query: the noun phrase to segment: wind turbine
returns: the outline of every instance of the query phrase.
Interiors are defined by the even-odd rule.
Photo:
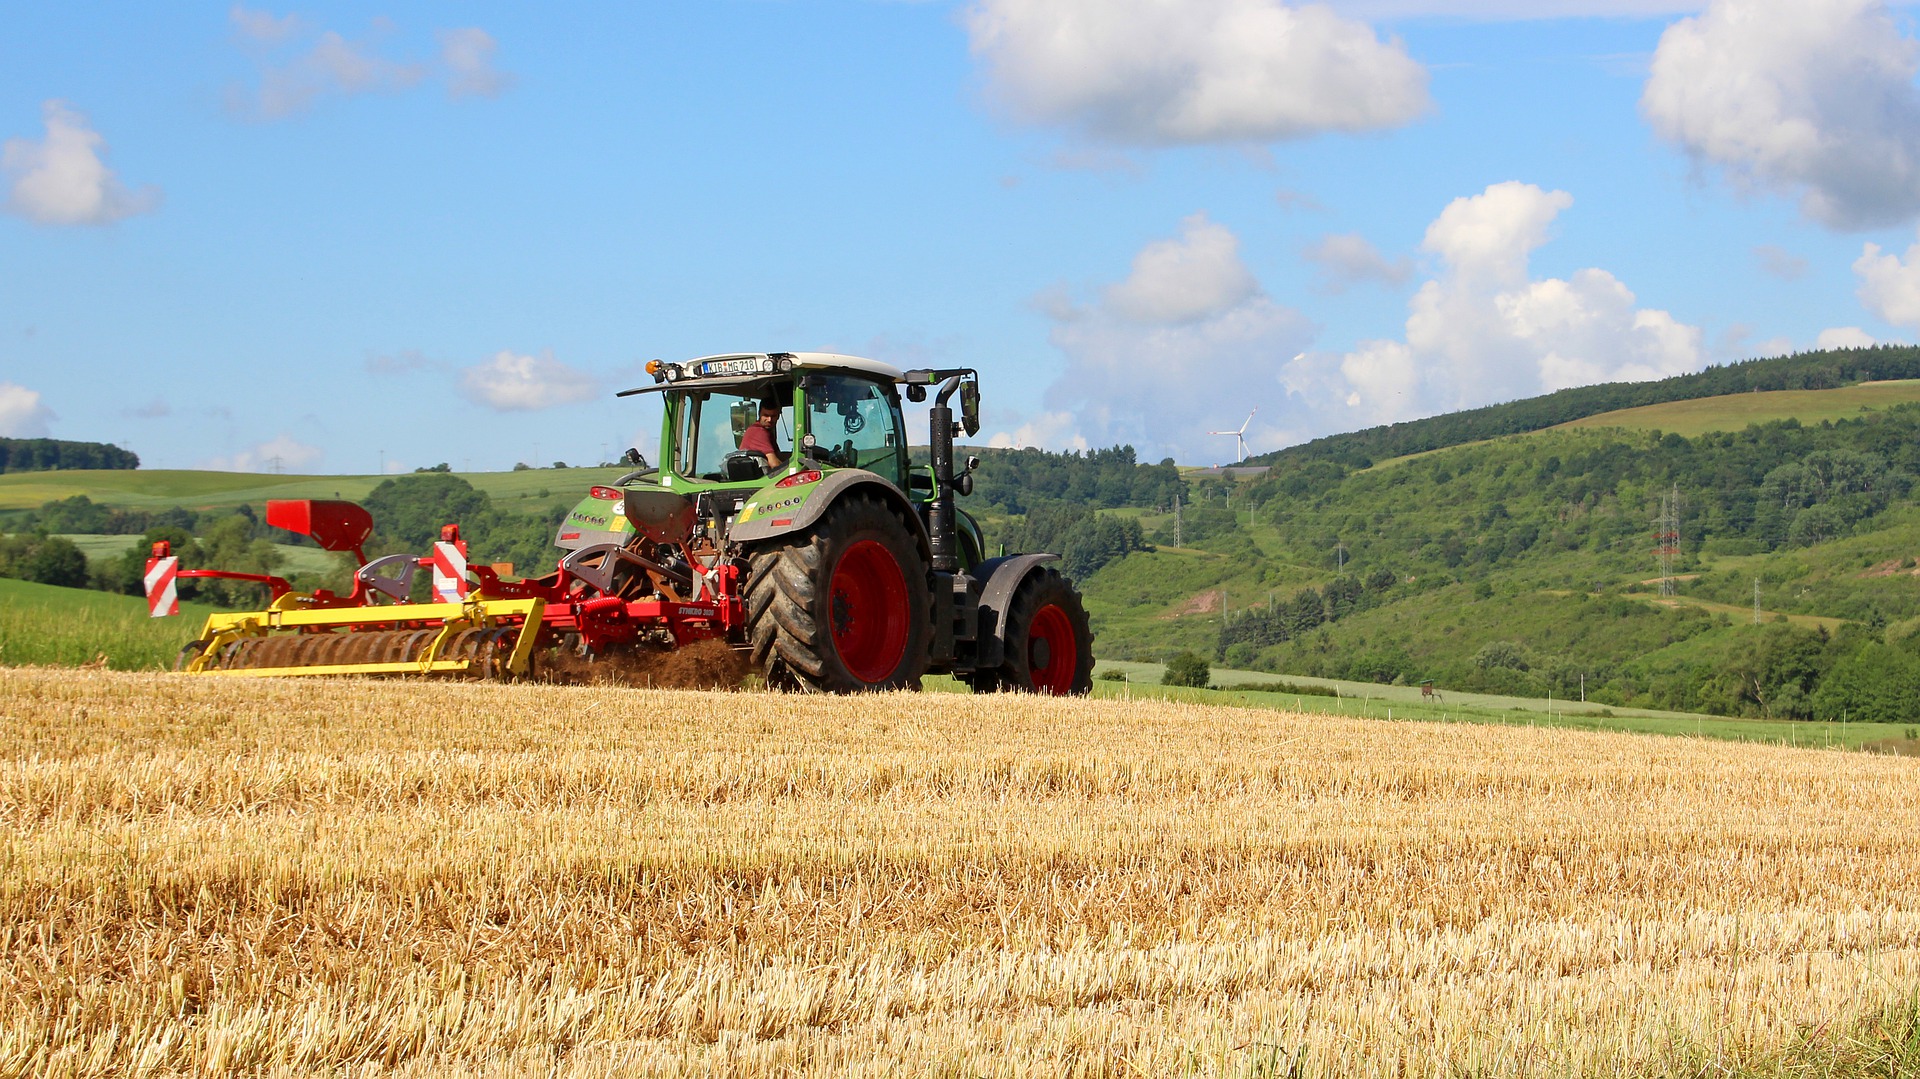
[[[1251,409],[1247,418],[1239,429],[1227,431],[1209,431],[1210,435],[1230,436],[1236,438],[1238,455],[1236,462],[1245,461],[1248,457],[1247,445],[1244,437],[1244,433],[1257,410],[1257,406]]]

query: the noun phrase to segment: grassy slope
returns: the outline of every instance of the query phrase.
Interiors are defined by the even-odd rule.
[[[179,617],[150,619],[145,599],[82,589],[70,589],[0,578],[0,662],[9,665],[48,664],[74,665],[91,662],[105,654],[108,667],[125,670],[170,668],[178,649],[197,634],[213,607],[183,603]]]
[[[328,574],[339,568],[339,556],[315,547],[276,543],[274,546],[284,560],[274,572],[282,574],[293,573]],[[128,549],[139,545],[142,537],[135,535],[112,535],[68,534],[63,537],[73,542],[90,561],[116,558]]]
[[[1894,507],[1871,524],[1872,531],[1803,549],[1759,555],[1695,555],[1695,575],[1676,600],[1629,594],[1627,600],[1650,607],[1695,608],[1732,624],[1664,648],[1678,657],[1717,647],[1717,640],[1752,624],[1752,581],[1763,579],[1762,618],[1836,630],[1864,594],[1903,597],[1920,589],[1920,576],[1903,564],[1920,546],[1920,507]],[[1261,518],[1210,554],[1189,551],[1140,553],[1110,565],[1083,584],[1106,655],[1163,654],[1177,647],[1209,651],[1217,633],[1221,591],[1235,609],[1327,579],[1333,567],[1284,564],[1272,524]],[[1538,554],[1502,581],[1503,600],[1475,612],[1463,590],[1440,599],[1421,594],[1328,627],[1329,646],[1343,652],[1382,642],[1402,643],[1416,656],[1475,649],[1494,639],[1516,639],[1552,650],[1566,641],[1568,623],[1577,623],[1574,591],[1633,589],[1648,577],[1651,558],[1580,550]],[[1573,424],[1603,438],[1606,429],[1659,430],[1691,435],[1791,417],[1810,424],[1920,400],[1920,381],[1869,383],[1830,391],[1750,393],[1610,413]],[[1415,488],[1390,504],[1397,519],[1421,518],[1437,532],[1475,507],[1449,503],[1453,491]],[[1347,506],[1350,523],[1377,515],[1386,503],[1374,500]],[[1166,520],[1146,513],[1140,522],[1150,533]],[[1616,642],[1588,642],[1596,658]],[[1414,456],[1430,458],[1472,448],[1458,447]],[[1508,437],[1521,440],[1562,436],[1542,432]],[[1405,458],[1376,465],[1372,471],[1394,468]],[[1668,621],[1686,617],[1684,610],[1672,610]],[[1369,498],[1390,497],[1377,487]]]
[[[1758,392],[1661,404],[1606,413],[1578,420],[1553,429],[1620,427],[1635,430],[1658,430],[1693,437],[1710,432],[1740,430],[1751,424],[1794,418],[1805,424],[1854,418],[1862,413],[1920,401],[1920,379],[1866,383],[1830,390]]]
[[[301,476],[171,470],[82,470],[0,474],[0,509],[35,508],[48,501],[84,494],[98,503],[152,509],[181,505],[196,509],[214,509],[261,503],[270,498],[340,498],[357,501],[388,477],[347,475]],[[627,469],[571,468],[562,470],[533,469],[516,472],[460,473],[460,477],[514,510],[528,505],[571,504],[593,484],[609,482]]]

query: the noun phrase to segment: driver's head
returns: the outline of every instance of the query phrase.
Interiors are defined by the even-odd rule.
[[[761,423],[772,423],[777,421],[780,411],[780,405],[775,401],[770,399],[762,402],[759,409],[758,418]]]

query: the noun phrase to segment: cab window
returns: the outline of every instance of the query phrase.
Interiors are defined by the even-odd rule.
[[[771,397],[783,405],[782,415],[775,428],[775,442],[784,455],[793,444],[785,406],[792,387],[789,382],[785,388],[749,389],[733,392],[688,393],[680,405],[675,450],[674,471],[686,477],[713,480],[724,479],[724,460],[728,454],[737,451],[746,428],[756,420],[762,400]]]
[[[815,439],[815,456],[834,465],[870,470],[898,485],[905,485],[905,440],[898,424],[899,413],[893,387],[872,381],[840,375],[819,375],[807,381],[807,431]]]

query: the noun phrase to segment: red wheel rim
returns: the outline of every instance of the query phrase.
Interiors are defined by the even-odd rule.
[[[1027,645],[1029,674],[1034,692],[1055,695],[1071,694],[1078,665],[1077,645],[1071,620],[1060,607],[1050,604],[1037,611],[1029,628]]]
[[[833,643],[846,669],[861,681],[871,684],[882,682],[898,669],[905,655],[909,634],[909,608],[907,587],[903,572],[893,554],[880,542],[868,540],[855,543],[842,555],[833,572],[829,589],[829,613]]]

